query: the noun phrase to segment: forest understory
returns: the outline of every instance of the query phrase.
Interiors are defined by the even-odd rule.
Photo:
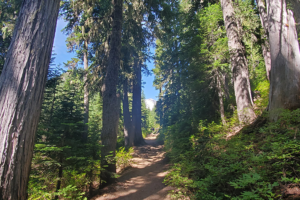
[[[119,199],[138,200],[142,199],[243,200],[300,199],[300,0],[0,0],[0,200],[84,200]],[[57,24],[63,21],[64,25],[62,32],[66,37],[64,50],[53,48]],[[151,83],[157,93],[153,94],[143,85],[149,75],[153,79]],[[66,51],[72,53],[72,58],[56,63],[56,56],[64,57]]]

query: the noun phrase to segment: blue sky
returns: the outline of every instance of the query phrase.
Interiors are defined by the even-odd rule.
[[[65,27],[66,23],[63,19],[59,19],[57,25],[55,37],[54,42],[54,53],[56,53],[55,64],[59,64],[63,65],[64,62],[66,62],[76,55],[73,53],[68,53],[67,51],[66,42],[65,44],[66,38],[67,38],[65,34],[60,31]],[[146,82],[143,84],[143,88],[145,95],[146,99],[151,98],[157,100],[158,98],[158,90],[156,90],[153,86],[154,75],[146,76],[143,73],[142,78],[142,82]],[[147,66],[149,70],[152,70],[154,67],[153,63],[149,62],[146,62]],[[150,50],[153,51],[154,54],[154,49]]]

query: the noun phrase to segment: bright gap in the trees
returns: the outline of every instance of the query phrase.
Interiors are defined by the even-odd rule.
[[[63,66],[63,63],[65,63],[72,58],[74,58],[76,54],[73,52],[68,52],[68,50],[66,44],[67,35],[65,35],[62,31],[63,29],[67,24],[61,17],[58,21],[56,31],[54,42],[54,48],[53,46],[54,51],[52,51],[56,54],[55,57],[54,64]],[[154,67],[154,62],[153,60],[151,61],[147,61],[146,64],[148,69],[151,73],[151,74],[147,76],[144,72],[142,75],[143,90],[144,92],[146,100],[147,99],[153,99],[157,102],[159,91],[153,86],[154,76],[152,70]],[[150,52],[153,56],[155,52],[155,48],[151,47]]]

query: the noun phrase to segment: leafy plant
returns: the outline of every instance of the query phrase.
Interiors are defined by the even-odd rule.
[[[132,160],[133,156],[132,155],[134,151],[132,147],[127,150],[126,151],[125,147],[120,147],[118,151],[116,153],[116,162],[117,168],[121,170],[121,171],[128,167],[132,164]]]

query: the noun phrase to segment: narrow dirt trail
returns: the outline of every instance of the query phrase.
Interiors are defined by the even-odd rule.
[[[173,188],[162,183],[166,174],[167,174],[168,166],[163,149],[163,145],[158,145],[156,141],[156,136],[150,134],[145,140],[147,144],[143,146],[139,147],[134,147],[134,151],[132,168],[125,170],[120,176],[117,183],[105,188],[101,192],[101,194],[91,199],[93,200],[171,200],[170,196],[167,192]]]

